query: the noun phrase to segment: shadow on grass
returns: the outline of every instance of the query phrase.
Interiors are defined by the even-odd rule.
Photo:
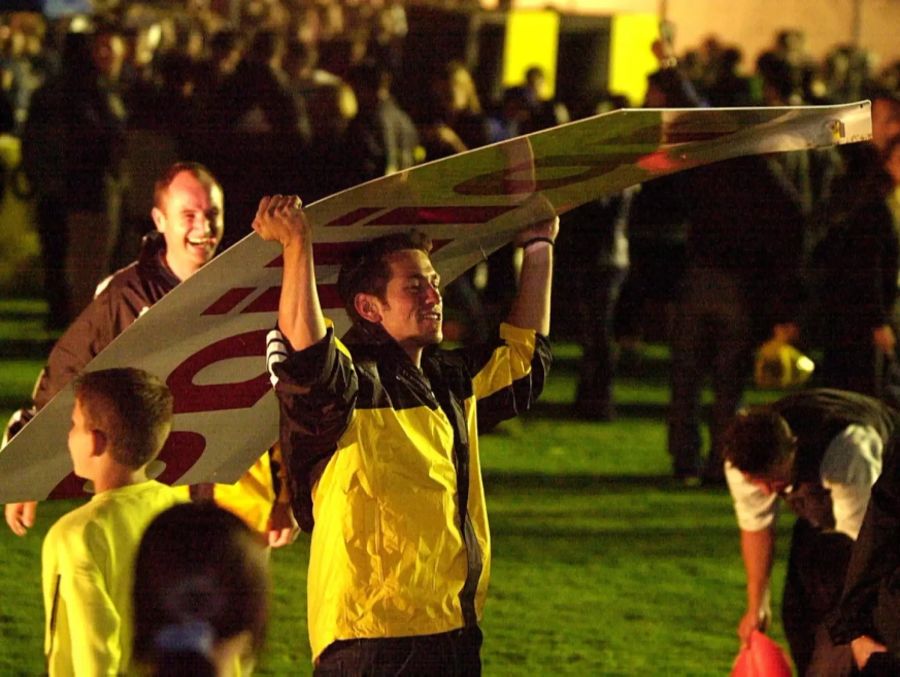
[[[534,492],[549,491],[588,495],[592,494],[631,493],[645,493],[649,489],[667,493],[688,494],[718,494],[727,493],[727,488],[722,485],[708,485],[689,487],[669,475],[627,475],[593,474],[550,475],[542,473],[517,473],[494,471],[484,469],[483,474],[485,485],[489,487],[492,494],[507,492],[519,492],[526,490],[533,496]]]
[[[670,374],[670,361],[668,355],[643,356],[637,360],[622,361],[617,368],[617,378],[638,379],[642,381],[658,381],[667,382]],[[580,358],[576,356],[554,356],[552,369],[571,374],[577,374],[580,367]]]
[[[546,402],[539,399],[526,414],[525,416],[552,419],[591,422],[591,419],[579,416],[575,411],[572,404],[567,402]],[[665,421],[668,404],[624,402],[626,403],[616,403],[617,419],[628,419],[628,418]]]
[[[22,397],[9,394],[0,394],[0,410],[16,410],[25,406],[30,406],[28,399]]]
[[[642,557],[685,560],[681,567],[694,567],[690,560],[734,556],[738,530],[734,523],[731,502],[724,487],[687,487],[668,476],[570,475],[550,475],[535,473],[499,473],[485,472],[485,482],[493,532],[506,557],[580,565],[599,557],[612,559]]]
[[[626,528],[579,527],[573,528],[557,523],[548,523],[517,519],[508,515],[496,516],[492,517],[492,529],[497,550],[506,559],[551,562],[555,565],[580,565],[599,559],[612,566],[621,559],[633,560],[643,558],[684,561],[681,567],[696,570],[701,566],[697,560],[724,559],[734,557],[737,550],[737,526],[705,526],[701,528],[672,524],[669,528],[641,526]]]
[[[53,339],[17,339],[3,338],[0,353],[3,359],[46,359],[50,352],[55,342]]]

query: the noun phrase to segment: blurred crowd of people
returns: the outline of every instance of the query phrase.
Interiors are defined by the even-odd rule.
[[[482,106],[467,64],[430,54],[423,65],[433,75],[428,92],[391,92],[403,60],[403,42],[408,29],[404,3],[397,1],[351,3],[296,0],[292,2],[240,2],[237,22],[230,22],[203,2],[163,8],[149,3],[120,3],[105,15],[67,17],[49,22],[37,13],[0,15],[0,131],[21,136],[24,170],[34,193],[52,327],[64,327],[88,302],[99,279],[135,257],[152,195],[152,180],[173,161],[186,157],[200,160],[217,172],[229,196],[226,248],[248,233],[259,194],[298,191],[309,202],[361,182],[432,159],[537,129],[530,116],[544,115],[544,105],[536,93],[543,73],[533,68],[524,87],[512,89],[496,106]],[[553,117],[539,120],[542,127],[560,121]]]
[[[873,105],[876,140],[847,152],[790,153],[727,167],[704,178],[702,171],[650,183],[629,194],[587,206],[564,217],[560,268],[579,273],[558,280],[559,313],[579,316],[587,356],[577,411],[598,420],[616,415],[610,393],[615,361],[614,336],[640,337],[646,298],[676,301],[674,290],[682,290],[667,331],[675,348],[673,435],[689,451],[674,451],[677,473],[694,476],[700,368],[709,363],[700,343],[718,342],[692,320],[704,312],[703,290],[711,286],[734,290],[729,312],[746,305],[747,316],[727,325],[745,327],[720,367],[730,374],[744,373],[748,346],[774,324],[801,326],[814,314],[806,302],[762,312],[767,292],[747,279],[768,266],[781,288],[810,289],[829,272],[813,270],[833,245],[826,236],[892,191],[886,156],[898,132],[897,93],[900,63],[879,64],[875,55],[849,45],[836,46],[821,61],[807,52],[804,32],[785,29],[749,69],[739,47],[708,37],[699,47],[675,54],[670,25],[652,47],[660,68],[649,76],[645,101],[630,101],[619,93],[593,92],[576,101],[545,100],[543,71],[537,66],[524,73],[521,86],[504,89],[494,101],[475,85],[475,65],[445,54],[404,54],[412,3],[402,1],[246,0],[230,4],[228,19],[206,1],[167,6],[146,3],[109,3],[110,12],[48,21],[34,12],[0,15],[0,131],[21,136],[23,169],[30,181],[41,240],[50,325],[63,328],[90,300],[97,282],[114,269],[134,259],[151,202],[153,178],[176,159],[192,158],[207,164],[220,178],[228,198],[225,248],[248,233],[259,195],[276,192],[302,194],[307,203],[376,176],[595,113],[641,104],[647,107],[784,105],[849,102],[869,97]],[[478,339],[493,309],[511,298],[515,272],[510,251],[493,256],[489,263],[448,291],[449,305],[463,308],[460,337]],[[729,167],[742,176],[753,176],[754,187],[735,196],[713,184],[724,182]],[[427,91],[410,91],[402,77],[412,59],[427,75]],[[716,417],[728,420],[742,389],[733,384],[742,379],[718,378],[732,385]],[[860,341],[816,325],[820,342]],[[894,230],[878,230],[876,251],[890,251]],[[756,251],[763,267],[734,272],[753,258],[735,252]],[[775,221],[748,195],[767,195]],[[885,268],[877,302],[889,306]],[[472,9],[472,3],[427,3],[445,8]],[[589,314],[571,299],[591,297]],[[883,330],[878,350],[894,346]],[[686,339],[685,317],[697,335]],[[742,210],[734,209],[738,198],[751,203]],[[730,280],[708,278],[725,270]],[[797,327],[781,328],[796,340]]]
[[[666,258],[681,261],[672,299],[674,312],[668,336],[672,351],[669,448],[676,477],[692,482],[702,479],[722,483],[721,436],[734,417],[750,374],[754,348],[766,340],[825,349],[817,384],[874,395],[896,405],[895,336],[900,211],[896,208],[899,180],[894,158],[900,139],[900,95],[897,88],[897,63],[876,71],[874,57],[844,46],[836,49],[819,65],[806,52],[803,32],[794,30],[779,32],[772,47],[757,58],[754,76],[740,75],[740,51],[709,38],[698,51],[676,57],[666,30],[653,48],[661,67],[649,77],[646,105],[660,107],[820,104],[872,100],[872,142],[828,149],[746,157],[711,165],[644,184],[631,209],[630,228],[637,267],[659,259],[658,232],[676,232]],[[715,395],[709,418],[710,448],[705,462],[701,450],[701,392],[708,376]]]

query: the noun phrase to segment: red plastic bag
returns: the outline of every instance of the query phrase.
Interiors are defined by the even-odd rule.
[[[792,671],[789,659],[781,647],[774,641],[762,632],[755,630],[752,634],[748,646],[741,649],[732,668],[731,677],[791,677]]]

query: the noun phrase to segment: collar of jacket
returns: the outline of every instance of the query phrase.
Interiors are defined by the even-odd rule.
[[[138,267],[143,272],[162,279],[173,288],[181,282],[168,265],[165,258],[165,240],[162,234],[157,231],[152,231],[143,236],[138,261]]]
[[[410,361],[409,358],[400,346],[380,324],[372,323],[365,320],[361,320],[353,325],[344,336],[342,340],[347,347],[353,351],[360,350],[364,351],[368,348],[377,348],[379,352],[386,353],[393,359]]]
[[[426,364],[436,356],[437,346],[428,346],[423,350],[421,367],[416,367],[406,353],[396,341],[381,325],[363,320],[354,324],[341,339],[354,356],[354,359],[365,358],[394,365],[394,369],[415,374],[422,380],[426,372]]]

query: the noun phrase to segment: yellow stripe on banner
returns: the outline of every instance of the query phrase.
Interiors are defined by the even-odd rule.
[[[610,91],[627,95],[633,107],[642,106],[647,90],[647,76],[658,68],[658,62],[652,52],[652,44],[659,36],[659,18],[652,14],[624,14],[612,17],[611,35],[609,87]]]
[[[559,25],[559,15],[553,11],[544,11],[522,10],[510,12],[507,19],[504,49],[503,84],[507,88],[523,84],[525,80],[525,72],[529,67],[538,66],[544,71],[545,79],[542,97],[546,99],[554,98],[555,90],[555,82]]]

